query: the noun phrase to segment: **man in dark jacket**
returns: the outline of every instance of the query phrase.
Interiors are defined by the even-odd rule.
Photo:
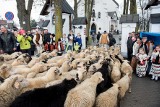
[[[47,42],[49,45],[50,39],[50,35],[52,35],[48,32],[47,28],[45,31],[44,29],[44,33],[43,44],[45,45]]]
[[[103,35],[99,32],[98,31],[97,38],[97,43],[99,43],[100,36]]]
[[[13,33],[8,31],[5,26],[1,26],[1,30],[2,34],[0,34],[0,52],[1,54],[4,53],[12,54],[16,49],[16,41],[15,37]]]
[[[116,45],[116,40],[115,39],[111,33],[108,34],[109,38],[109,42],[110,40],[109,45],[110,47],[114,45],[115,43]]]
[[[127,48],[128,56],[128,60],[131,61],[133,50],[133,44],[132,37],[132,33],[129,33],[129,36],[127,42]]]

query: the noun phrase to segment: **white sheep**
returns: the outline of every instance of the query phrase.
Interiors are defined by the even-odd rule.
[[[128,73],[118,81],[116,83],[121,87],[120,90],[120,99],[121,99],[125,96],[126,90],[127,92],[128,88],[131,93],[131,88],[130,84],[131,80],[131,75]]]
[[[130,73],[131,76],[133,72],[133,70],[129,63],[128,64],[128,60],[123,60],[123,62],[121,66],[121,71],[123,75],[123,76],[128,73]]]
[[[103,81],[102,74],[99,72],[95,73],[94,76],[93,74],[91,78],[87,79],[76,87],[74,89],[70,90],[68,94],[65,102],[64,107],[93,107],[95,101],[96,93],[96,88],[98,84],[102,81]]]
[[[96,98],[96,102],[95,107],[117,107],[118,104],[116,103],[119,101],[118,96],[120,89],[119,91],[120,88],[118,84],[113,84],[113,86],[106,91],[102,93]]]
[[[41,77],[34,78],[30,78],[26,79],[25,83],[27,80],[27,84],[29,84],[27,88],[26,88],[21,92],[23,92],[34,89],[34,88],[38,88],[45,87],[48,82],[52,81],[57,79],[61,74],[58,68],[59,67],[51,67],[48,71],[45,76]]]
[[[13,77],[7,78],[4,83],[3,82],[0,86],[0,107],[9,107],[9,106],[19,94],[24,87],[27,87],[27,84],[24,84],[20,81],[22,80],[15,76]]]
[[[121,63],[119,61],[115,61],[112,68],[111,75],[112,82],[114,82],[114,83],[118,81],[119,79],[120,81],[121,75],[120,69]]]
[[[103,59],[99,59],[99,61],[97,63],[93,64],[90,66],[88,71],[91,72],[93,72],[101,68],[102,67],[102,63],[104,60]]]

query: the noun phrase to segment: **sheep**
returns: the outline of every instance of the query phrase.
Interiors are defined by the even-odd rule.
[[[124,75],[128,73],[130,73],[132,76],[133,70],[129,63],[128,64],[128,60],[123,60],[123,62],[121,66],[121,71],[123,74]]]
[[[47,63],[56,63],[59,59],[63,59],[63,57],[61,56],[58,56],[54,57],[50,59],[48,59]]]
[[[51,67],[48,71],[45,76],[41,77],[34,78],[30,78],[26,79],[27,83],[28,84],[29,84],[27,88],[23,89],[22,93],[26,91],[31,90],[35,88],[38,88],[45,87],[45,85],[49,82],[57,79],[61,74],[58,68],[59,67]]]
[[[90,66],[88,71],[91,72],[93,72],[99,69],[99,67],[100,69],[104,60],[102,59],[100,59],[97,63],[93,64]]]
[[[14,66],[20,65],[27,64],[32,60],[31,56],[27,54],[23,54],[21,55],[16,59],[14,61],[11,65]]]
[[[129,88],[129,92],[131,90],[130,87],[131,89],[130,85],[131,79],[131,75],[128,73],[118,81],[116,83],[121,87],[120,92],[119,96],[120,94],[120,99],[122,99],[125,95],[126,92]]]
[[[39,62],[41,62],[46,59],[47,59],[47,55],[44,54],[46,53],[42,53],[39,58],[35,58],[37,57],[32,58],[32,59],[28,64],[29,67],[31,67],[35,64]]]
[[[13,102],[11,101],[15,101],[14,100],[19,94],[21,90],[25,87],[27,87],[27,84],[23,84],[21,81],[21,78],[19,81],[19,78],[15,76],[13,77],[7,78],[4,83],[3,82],[0,86],[0,107],[7,107]]]
[[[61,74],[63,72],[67,72],[71,70],[72,69],[71,62],[69,61],[65,61],[60,68],[59,67]]]
[[[113,67],[112,66],[111,76],[112,82],[115,83],[119,80],[120,80],[121,76],[120,68],[121,64],[118,60],[116,62],[115,60]]]
[[[86,68],[85,65],[86,67],[85,63],[84,65],[79,67],[75,70],[72,70],[68,72],[63,72],[61,77],[59,79],[69,78],[70,77],[75,79],[76,81],[81,82],[83,79],[85,75],[86,77],[87,70],[86,72]]]
[[[96,98],[96,102],[95,107],[117,107],[118,104],[117,104],[119,101],[118,97],[120,89],[119,85],[117,84],[113,84],[113,86],[106,91],[102,93]]]
[[[92,107],[94,105],[96,94],[96,88],[98,84],[102,81],[103,81],[102,74],[99,72],[95,73],[94,76],[93,74],[91,78],[87,79],[76,87],[74,89],[70,90],[68,94],[65,102],[64,107]]]
[[[48,66],[44,66],[46,65],[43,63],[37,63],[31,68],[31,72],[29,74],[28,72],[27,78],[32,78],[36,76],[36,74],[41,73],[39,72],[43,72],[47,70],[48,70]]]
[[[104,81],[102,81],[102,82],[98,84],[96,91],[97,95],[98,95],[103,92],[110,88],[111,86],[112,88],[112,83],[110,75],[108,69],[110,68],[108,68],[110,60],[105,60],[107,61],[104,61],[101,68],[96,71],[97,72],[101,72],[102,74],[103,79],[104,77]]]
[[[77,84],[77,83],[74,79],[68,80],[66,79],[64,80],[60,83],[56,85],[45,88],[41,88],[33,90],[34,91],[29,91],[25,93],[24,93],[20,96],[15,99],[10,106],[11,107],[63,107],[64,105],[65,100],[67,96],[68,91],[75,87]]]

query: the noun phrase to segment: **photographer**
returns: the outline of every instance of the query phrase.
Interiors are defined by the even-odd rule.
[[[30,51],[32,38],[26,34],[25,30],[20,30],[19,33],[21,35],[18,35],[17,40],[20,44],[20,49],[22,52],[23,53],[29,53],[27,54],[31,55],[31,49]]]

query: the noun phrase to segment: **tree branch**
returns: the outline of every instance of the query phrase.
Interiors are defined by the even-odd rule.
[[[28,6],[27,11],[30,12],[31,12],[33,3],[33,0],[29,0],[28,3],[28,4],[27,8]]]

